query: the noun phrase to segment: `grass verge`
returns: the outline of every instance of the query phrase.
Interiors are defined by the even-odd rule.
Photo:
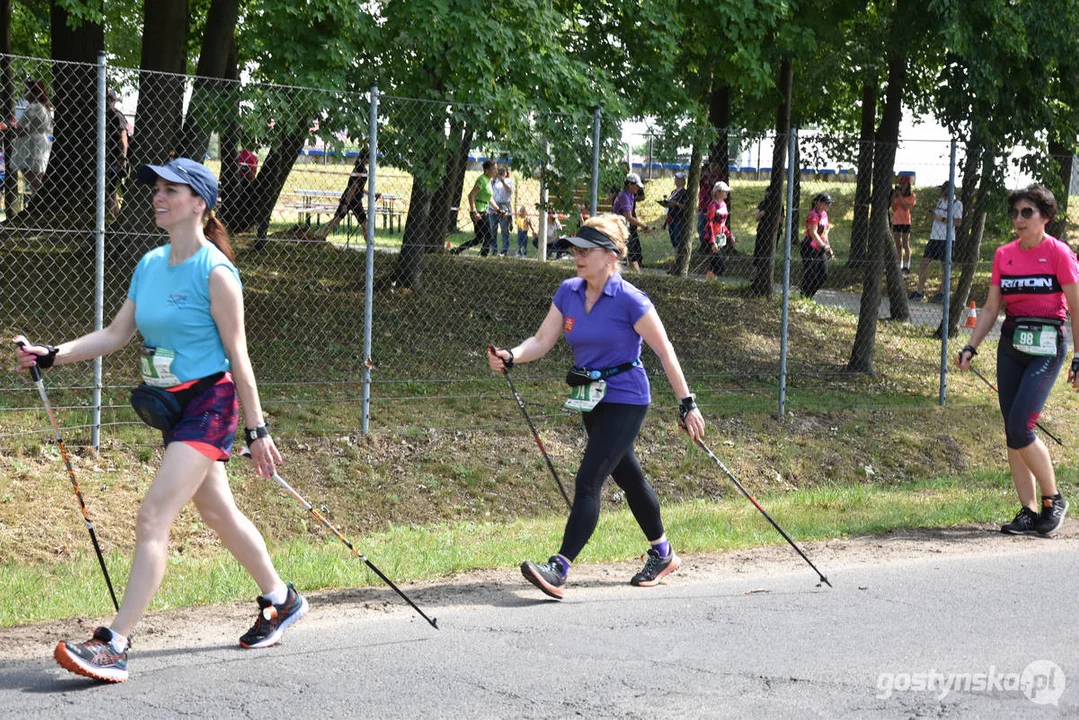
[[[950,477],[892,486],[825,486],[757,497],[768,512],[797,542],[873,534],[901,528],[944,527],[999,521],[1009,515],[1015,504],[1010,478],[1000,473],[981,473],[973,477]],[[564,523],[563,515],[547,515],[504,523],[469,521],[418,526],[396,526],[379,533],[349,539],[396,583],[435,580],[466,570],[504,568],[508,574],[524,559],[542,559],[556,551]],[[0,585],[6,601],[0,605],[0,627],[79,616],[105,615],[112,610],[95,556],[86,552],[54,565],[32,565],[10,562],[0,566]],[[782,543],[782,538],[733,487],[725,498],[715,501],[695,500],[668,505],[664,510],[668,532],[682,553],[703,553]],[[248,599],[257,593],[248,576],[223,549],[206,554],[172,553],[163,585],[151,605],[151,611]],[[313,529],[310,535],[270,547],[281,574],[306,590],[378,586],[381,582],[330,533]],[[606,513],[580,561],[588,563],[623,560],[644,552],[640,532],[626,508]],[[130,567],[128,554],[110,553],[107,560],[115,587],[122,592]],[[791,552],[791,567],[803,562]]]

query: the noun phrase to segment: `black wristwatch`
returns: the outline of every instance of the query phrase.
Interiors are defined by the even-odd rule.
[[[266,425],[262,424],[253,429],[246,427],[244,431],[246,443],[248,447],[257,439],[270,437],[269,431]]]

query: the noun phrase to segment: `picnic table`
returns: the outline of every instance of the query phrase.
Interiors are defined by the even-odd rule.
[[[397,208],[397,203],[400,199],[398,195],[390,193],[383,193],[376,199],[376,209],[375,214],[382,217],[384,230],[388,230],[392,233],[401,231],[403,221],[404,211]],[[396,221],[396,231],[394,227]]]

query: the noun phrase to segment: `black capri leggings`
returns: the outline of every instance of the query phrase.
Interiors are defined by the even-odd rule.
[[[566,525],[560,554],[573,562],[594,532],[600,513],[602,487],[609,474],[623,491],[631,511],[648,540],[658,540],[664,533],[658,498],[645,478],[634,451],[633,445],[647,413],[648,406],[610,403],[600,403],[590,412],[582,413],[583,422],[589,438],[576,478],[574,502]]]
[[[1062,329],[1057,329],[1057,354],[1053,356],[1033,356],[1015,349],[1013,345],[1013,329],[1003,328],[997,354],[997,377],[999,406],[1004,419],[1007,448],[1019,450],[1026,447],[1036,440],[1034,428],[1063,363],[1066,349]]]

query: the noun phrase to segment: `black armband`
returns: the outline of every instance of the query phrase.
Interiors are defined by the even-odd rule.
[[[684,398],[681,398],[679,402],[679,406],[678,410],[681,424],[684,424],[689,413],[698,407],[692,394]]]
[[[53,366],[58,351],[57,347],[49,345],[44,345],[48,352],[45,355],[37,356],[35,361],[38,368],[43,369],[47,369]]]
[[[509,355],[509,359],[502,359],[506,370],[512,369],[514,362],[514,355],[511,350],[505,350]]]
[[[960,356],[965,352],[969,352],[972,358],[978,354],[977,349],[970,344],[964,346],[960,352]]]
[[[248,447],[257,439],[270,437],[269,431],[266,425],[260,425],[253,429],[249,428],[245,428],[244,432],[245,436],[245,440]]]

